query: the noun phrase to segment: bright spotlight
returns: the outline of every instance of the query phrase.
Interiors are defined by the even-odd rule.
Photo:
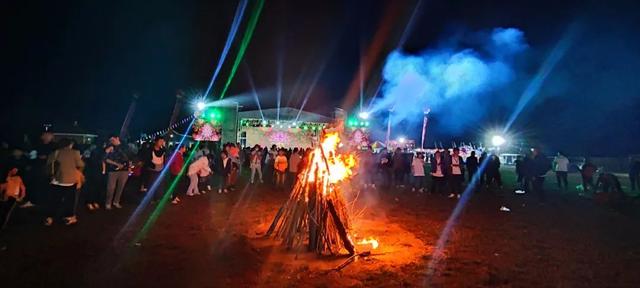
[[[202,101],[198,101],[200,102],[197,102],[196,106],[197,110],[201,111],[205,109],[206,107],[206,103]]]
[[[406,138],[404,137],[399,137],[398,140],[399,143],[405,143],[406,142]]]
[[[494,135],[491,139],[493,146],[498,147],[499,147],[505,144],[506,143],[506,139],[503,137],[499,135]]]
[[[360,112],[358,115],[359,118],[364,119],[368,119],[370,115],[369,112],[362,111],[364,112]]]

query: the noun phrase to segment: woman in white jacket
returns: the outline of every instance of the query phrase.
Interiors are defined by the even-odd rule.
[[[189,165],[188,172],[187,174],[190,180],[190,183],[186,195],[189,196],[200,195],[200,192],[198,190],[198,184],[199,176],[204,177],[208,176],[211,172],[208,159],[206,156],[202,156]]]

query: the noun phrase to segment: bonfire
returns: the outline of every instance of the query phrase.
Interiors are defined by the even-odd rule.
[[[267,236],[273,235],[282,241],[285,246],[290,249],[302,249],[306,243],[307,250],[322,255],[332,255],[339,254],[345,251],[351,255],[355,255],[355,247],[350,234],[350,225],[345,201],[339,184],[350,179],[356,164],[356,158],[351,154],[343,155],[337,152],[340,142],[339,132],[323,132],[321,144],[311,152],[305,166],[296,181],[289,198],[279,210],[268,231]]]

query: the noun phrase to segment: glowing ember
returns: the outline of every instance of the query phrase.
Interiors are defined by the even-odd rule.
[[[371,237],[368,238],[362,240],[356,244],[363,245],[371,244],[372,249],[377,249],[379,245],[379,242],[375,239]]]

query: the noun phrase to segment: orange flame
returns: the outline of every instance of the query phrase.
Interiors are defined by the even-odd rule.
[[[373,249],[377,249],[379,245],[379,242],[375,239],[371,237],[368,238],[362,240],[357,243],[357,244],[361,245],[365,245],[370,244],[372,248]]]
[[[342,155],[337,153],[337,148],[341,141],[338,132],[333,132],[325,135],[320,147],[316,148],[315,149],[310,156],[309,167],[307,171],[307,178],[309,182],[314,182],[316,175],[324,179],[324,185],[331,184],[335,184],[350,177],[353,173],[352,168],[354,168],[356,164],[356,159],[352,154]]]

